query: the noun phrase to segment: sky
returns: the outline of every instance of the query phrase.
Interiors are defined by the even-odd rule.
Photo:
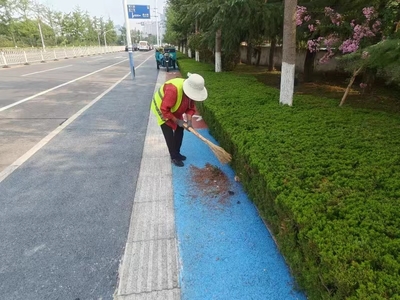
[[[123,4],[123,0],[53,0],[40,0],[41,3],[46,5],[50,7],[55,10],[60,11],[67,13],[71,12],[77,5],[84,11],[88,11],[89,15],[99,17],[103,16],[105,20],[109,17],[113,20],[115,25],[124,25],[125,21],[124,19]],[[155,21],[153,9],[155,8],[157,3],[158,12],[163,12],[163,8],[165,5],[165,0],[127,0],[127,4],[150,5],[150,11],[152,14],[152,20]],[[138,20],[130,20],[131,29],[135,28],[139,29],[141,21],[149,21],[147,20]]]

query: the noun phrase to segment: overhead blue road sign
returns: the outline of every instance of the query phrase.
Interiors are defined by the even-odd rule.
[[[148,5],[127,5],[128,9],[128,15],[129,19],[150,19],[150,6]]]

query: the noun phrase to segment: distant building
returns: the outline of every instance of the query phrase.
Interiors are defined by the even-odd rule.
[[[146,21],[141,24],[143,24],[142,28],[142,32],[147,35],[156,35],[157,33],[156,21]]]
[[[142,27],[141,30],[144,36],[152,35],[155,36],[157,35],[157,23],[154,17],[154,20],[149,21],[145,21],[141,22]],[[159,32],[160,40],[162,40],[162,38],[165,33],[165,16],[164,14],[160,14],[158,20]]]

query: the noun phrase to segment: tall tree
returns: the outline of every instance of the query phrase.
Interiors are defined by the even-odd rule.
[[[117,40],[117,34],[115,28],[114,22],[110,19],[108,19],[104,26],[104,30],[107,43],[107,45],[112,44],[114,44]]]
[[[17,47],[17,43],[15,33],[15,20],[14,16],[17,10],[17,6],[18,4],[17,0],[0,0],[0,24],[2,28],[2,31],[4,31],[6,35],[10,35],[12,39],[14,46]]]
[[[53,34],[54,45],[57,45],[57,38],[59,30],[57,26],[56,16],[57,12],[51,8],[47,6],[45,6],[43,10],[43,18],[45,23],[49,25],[52,30]]]
[[[39,32],[40,37],[42,46],[44,51],[45,51],[45,42],[42,27],[43,27],[42,24],[44,17],[43,17],[45,10],[45,9],[44,5],[37,2],[34,2],[32,3],[33,19],[37,21],[37,25]]]
[[[81,10],[79,6],[75,7],[71,15],[72,26],[71,27],[72,31],[71,34],[73,38],[74,41],[79,44],[85,41],[85,32],[86,30],[85,25],[84,14],[82,10]]]

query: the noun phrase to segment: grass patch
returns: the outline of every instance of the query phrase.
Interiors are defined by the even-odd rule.
[[[381,80],[377,79],[371,92],[364,92],[359,86],[359,82],[354,84],[345,103],[346,106],[361,109],[370,109],[393,113],[400,113],[400,91],[398,87],[394,86],[388,86]],[[327,98],[340,100],[342,97],[348,84],[349,78],[348,74],[330,72],[316,75],[314,82],[305,83],[300,79],[300,83],[295,90],[295,95],[312,95],[318,97],[322,95]],[[258,67],[250,65],[239,64],[233,73],[240,75],[253,75],[261,82],[270,87],[279,88],[280,76],[280,71],[269,72],[266,67]]]

